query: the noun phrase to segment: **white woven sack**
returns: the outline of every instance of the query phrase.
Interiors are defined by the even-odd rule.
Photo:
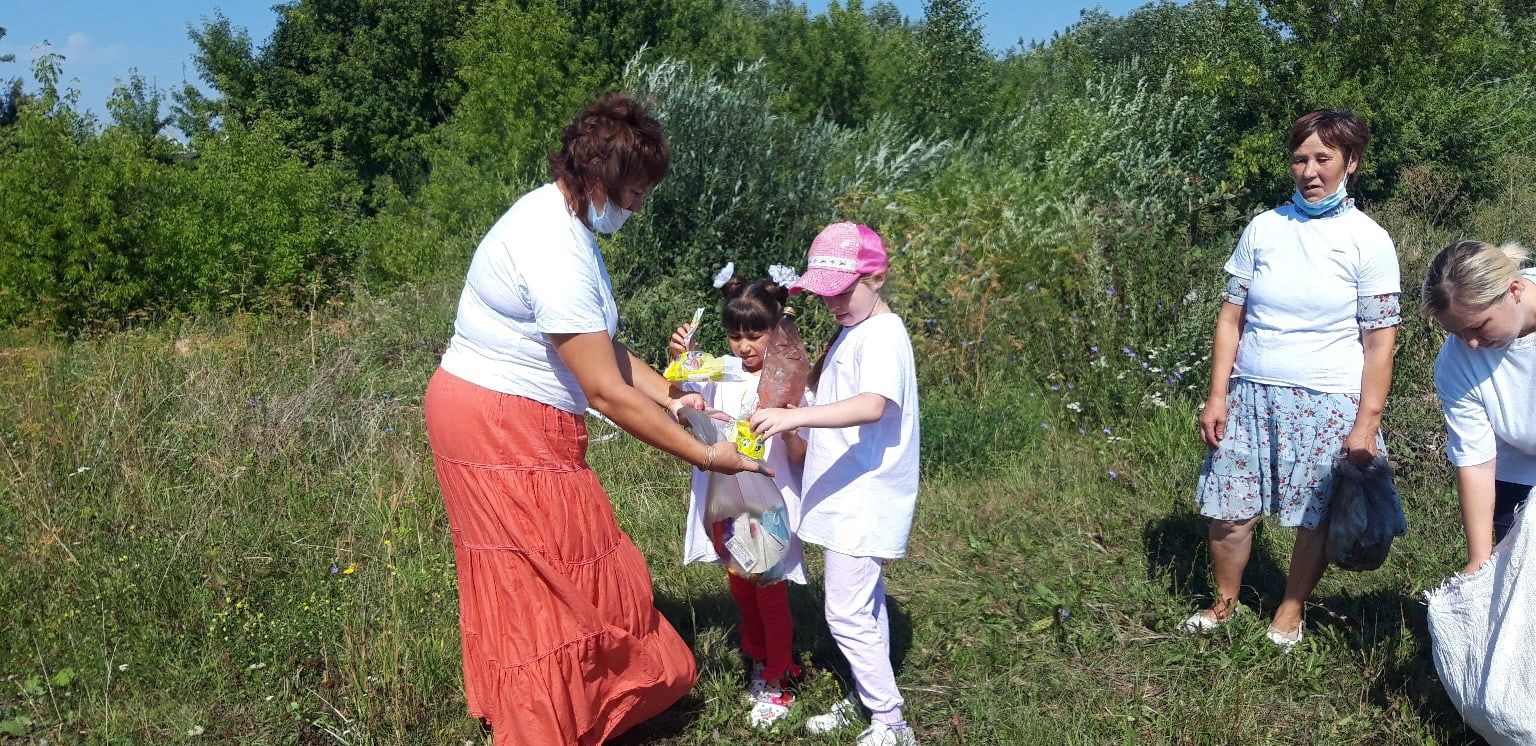
[[[1536,526],[1530,525],[1536,512],[1521,509],[1509,534],[1500,542],[1484,565],[1472,574],[1452,576],[1438,588],[1426,593],[1434,661],[1443,687],[1467,724],[1492,745],[1536,744]]]

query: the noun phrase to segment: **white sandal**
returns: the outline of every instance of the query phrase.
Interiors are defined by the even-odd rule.
[[[1271,625],[1267,628],[1266,638],[1286,653],[1290,652],[1303,640],[1305,623],[1303,621],[1294,632],[1294,638]]]
[[[1234,602],[1232,612],[1224,619],[1219,619],[1205,614],[1206,609],[1198,611],[1178,625],[1178,631],[1185,634],[1203,635],[1212,631],[1232,620],[1244,607],[1240,604]]]

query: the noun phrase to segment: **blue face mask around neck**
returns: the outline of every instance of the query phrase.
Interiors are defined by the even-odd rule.
[[[1324,216],[1337,210],[1344,202],[1347,197],[1346,180],[1341,181],[1336,191],[1316,202],[1309,202],[1305,200],[1299,188],[1295,189],[1291,200],[1301,211],[1314,218]]]
[[[603,213],[598,213],[595,204],[589,201],[587,208],[588,224],[594,232],[605,234],[612,234],[620,229],[632,212],[605,200]]]

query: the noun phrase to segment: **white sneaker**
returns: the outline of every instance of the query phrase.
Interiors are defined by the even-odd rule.
[[[1303,640],[1305,623],[1301,623],[1294,632],[1294,638],[1272,626],[1267,627],[1266,638],[1287,653],[1291,652]]]
[[[861,733],[855,743],[859,746],[917,746],[918,742],[913,731],[910,727],[900,727],[894,728],[878,720],[872,722],[869,728]]]
[[[847,727],[854,724],[860,705],[854,700],[854,695],[850,693],[843,699],[834,704],[828,712],[808,718],[805,723],[806,730],[813,735],[824,735]]]

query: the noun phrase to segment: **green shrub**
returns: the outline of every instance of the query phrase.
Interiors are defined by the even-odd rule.
[[[719,298],[709,283],[714,271],[732,260],[743,277],[766,277],[768,264],[782,263],[802,268],[810,239],[826,224],[850,216],[839,209],[840,197],[861,192],[871,199],[888,198],[934,169],[952,149],[948,143],[917,140],[886,118],[877,118],[861,128],[846,128],[817,117],[807,124],[772,113],[769,103],[776,89],[765,76],[763,63],[740,66],[725,74],[712,73],[675,60],[635,60],[626,74],[626,88],[655,101],[654,113],[666,129],[674,153],[669,177],[649,196],[646,210],[608,244],[607,257],[623,309],[621,335],[642,350],[660,351],[671,332],[695,306],[715,307]],[[701,343],[723,348],[723,334],[707,326]],[[813,326],[821,322],[812,306]]]

